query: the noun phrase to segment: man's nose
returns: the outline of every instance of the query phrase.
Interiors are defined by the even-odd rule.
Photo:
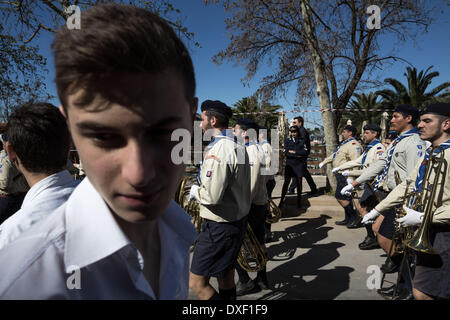
[[[147,185],[155,176],[156,171],[154,166],[152,162],[152,158],[150,152],[144,147],[136,143],[132,143],[127,149],[124,155],[123,163],[122,168],[122,175],[129,184],[136,187],[143,187]]]

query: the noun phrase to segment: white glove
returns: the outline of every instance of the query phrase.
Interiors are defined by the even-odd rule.
[[[341,168],[337,167],[333,169],[332,168],[332,173],[335,173],[339,171],[340,169]]]
[[[355,181],[354,180],[352,177],[348,177],[347,179],[347,183],[350,184],[351,184]]]
[[[351,196],[351,191],[355,190],[354,189],[354,187],[350,184],[348,184],[348,185],[344,187],[341,191],[341,194],[347,196]]]
[[[376,219],[380,214],[377,210],[373,209],[371,211],[364,216],[361,222],[364,224],[372,224],[374,223]]]
[[[322,168],[324,165],[322,162],[319,164],[319,168]]]
[[[345,172],[344,170],[341,174],[346,177],[348,177],[350,173],[347,169]]]
[[[190,190],[189,199],[188,198],[189,202],[191,199],[197,199],[197,192],[200,187],[199,186],[194,184],[194,186],[193,184]]]
[[[416,211],[405,206],[402,208],[406,211],[406,215],[403,217],[395,220],[403,227],[407,227],[411,226],[420,225],[422,222],[422,218],[423,220],[424,213]]]

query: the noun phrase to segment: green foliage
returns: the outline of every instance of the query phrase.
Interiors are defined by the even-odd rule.
[[[381,103],[378,100],[379,95],[376,93],[371,92],[367,94],[363,93],[355,93],[353,96],[353,100],[351,100],[345,111],[341,120],[338,127],[338,132],[340,132],[347,123],[348,119],[352,121],[352,125],[356,127],[360,133],[363,122],[366,121],[369,123],[380,124],[383,111],[379,111],[382,107]],[[391,110],[394,108],[386,106],[387,110]]]
[[[236,119],[245,118],[252,119],[260,125],[264,126],[270,129],[274,128],[278,122],[278,116],[277,112],[283,107],[279,105],[273,105],[263,102],[259,103],[257,97],[253,96],[243,98],[234,104],[233,111],[234,115],[230,122],[230,125],[234,126],[236,122]]]
[[[418,73],[416,68],[407,67],[407,71],[404,75],[407,81],[407,87],[398,80],[391,78],[383,80],[388,84],[393,87],[393,90],[389,89],[381,90],[376,93],[382,97],[382,106],[395,106],[399,104],[412,104],[420,109],[431,103],[450,101],[450,91],[442,92],[446,89],[450,88],[450,82],[446,82],[427,92],[432,81],[435,77],[439,76],[439,71],[429,72],[434,66],[431,66],[425,70]]]

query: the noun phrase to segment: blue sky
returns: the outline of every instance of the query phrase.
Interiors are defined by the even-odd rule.
[[[250,96],[256,91],[263,76],[270,72],[270,67],[263,68],[248,86],[244,86],[240,80],[246,75],[244,68],[236,66],[232,63],[225,63],[219,66],[212,62],[212,57],[221,50],[227,48],[228,42],[224,21],[226,14],[221,6],[215,5],[203,6],[203,0],[173,0],[174,6],[180,10],[184,25],[195,34],[194,40],[200,43],[201,47],[189,46],[193,60],[197,81],[197,93],[200,103],[207,99],[220,100],[231,106],[243,97]],[[443,14],[439,17],[439,22],[433,25],[427,34],[418,36],[415,43],[405,43],[400,47],[396,48],[399,56],[409,61],[419,70],[424,70],[434,64],[433,70],[437,70],[442,74],[433,80],[431,88],[446,81],[450,81],[450,7],[443,5]],[[56,91],[54,83],[54,71],[50,48],[52,37],[50,33],[44,32],[39,40],[40,51],[48,60],[49,73],[46,82],[49,93],[56,96]],[[399,61],[387,69],[379,71],[374,75],[383,79],[389,77],[396,78],[405,83],[403,74],[406,70],[407,64]],[[282,105],[286,111],[293,110],[295,102],[294,84],[286,96],[271,102]],[[319,111],[300,114],[305,117],[307,126],[315,127],[314,123],[321,124],[321,117]],[[393,41],[385,40],[380,51],[391,51],[394,45]],[[298,114],[288,113],[287,117],[291,118]],[[53,103],[58,104],[58,100],[54,99]]]

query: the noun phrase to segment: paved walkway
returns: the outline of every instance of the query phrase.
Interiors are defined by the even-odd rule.
[[[364,228],[354,229],[348,229],[344,226],[335,226],[335,221],[342,220],[345,212],[332,195],[323,195],[307,199],[306,194],[310,188],[305,184],[303,190],[307,204],[306,208],[296,209],[296,195],[287,196],[286,201],[288,206],[279,222],[272,225],[272,230],[274,234],[274,241],[267,244],[268,257],[267,272],[270,289],[238,298],[251,300],[262,299],[291,299],[350,300],[383,300],[374,289],[369,289],[367,283],[376,283],[377,267],[382,265],[386,259],[383,251],[379,249],[363,251],[358,248],[358,244],[364,239],[366,232]],[[278,205],[283,181],[281,177],[276,177],[277,184],[273,194],[274,200]],[[325,185],[325,177],[314,176],[317,186],[324,189]],[[214,279],[210,281],[215,288],[217,283]],[[190,293],[189,299],[196,299],[194,295]],[[250,274],[253,279],[257,274]]]

